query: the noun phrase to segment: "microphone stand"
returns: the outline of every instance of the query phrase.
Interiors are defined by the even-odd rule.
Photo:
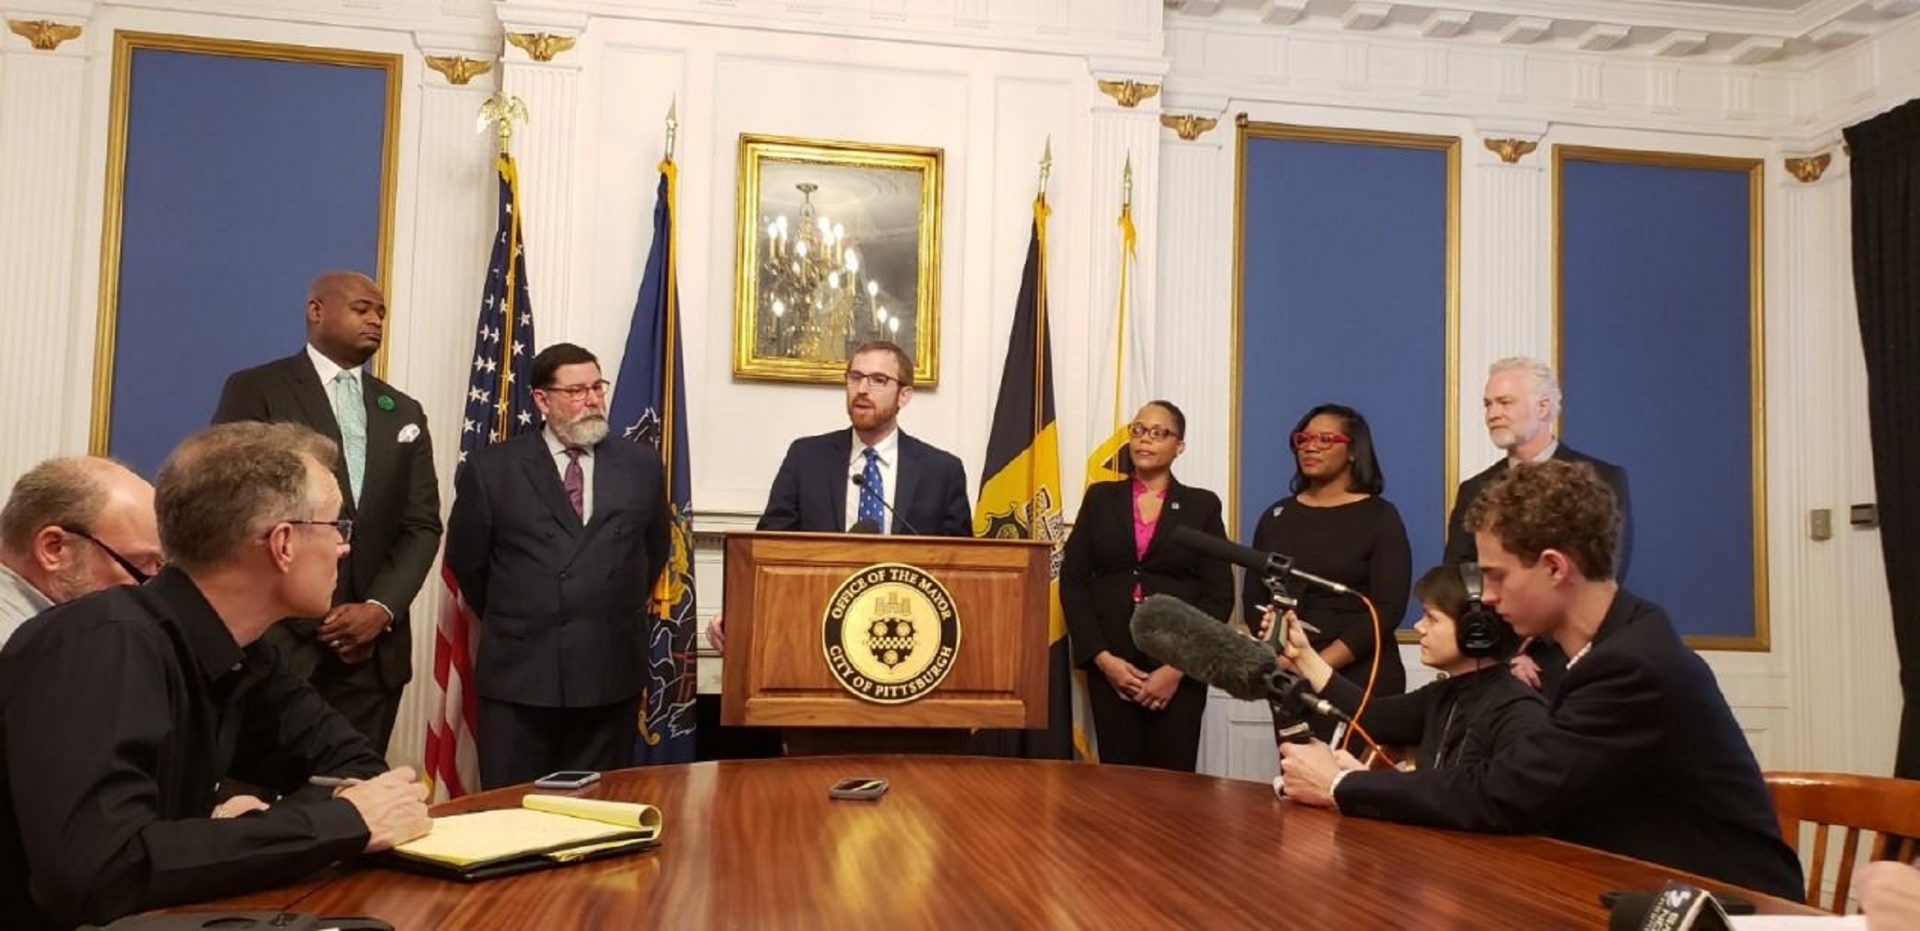
[[[1283,629],[1285,625],[1284,616],[1298,605],[1298,599],[1292,595],[1285,582],[1291,570],[1292,558],[1276,554],[1270,560],[1262,581],[1270,592],[1275,618],[1266,634],[1265,642],[1275,650],[1277,661],[1284,651],[1285,637]],[[1310,743],[1313,739],[1310,726],[1305,717],[1286,705],[1288,696],[1277,691],[1269,694],[1268,701],[1277,746],[1288,743]]]

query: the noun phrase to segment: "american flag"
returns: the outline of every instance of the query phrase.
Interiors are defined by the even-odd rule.
[[[498,156],[498,220],[477,327],[460,438],[458,471],[475,451],[538,427],[540,423],[531,394],[529,370],[535,344],[517,191],[517,170],[510,156]],[[476,742],[476,698],[471,688],[479,625],[443,559],[441,575],[449,594],[436,629],[433,673],[440,700],[428,723],[425,763],[437,799],[458,797],[479,788]]]
[[[666,482],[666,501],[672,512],[670,555],[651,596],[648,616],[650,653],[648,682],[639,714],[634,759],[637,764],[692,762],[694,754],[695,702],[697,692],[696,621],[687,418],[679,327],[673,214],[678,169],[669,157],[661,163],[654,217],[654,237],[639,291],[609,417],[613,424],[622,425],[623,437],[652,446],[661,456]]]

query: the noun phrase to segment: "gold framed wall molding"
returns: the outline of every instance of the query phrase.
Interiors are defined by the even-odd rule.
[[[1229,454],[1229,476],[1226,503],[1229,538],[1238,540],[1239,463],[1241,458],[1243,355],[1245,215],[1247,148],[1251,139],[1281,139],[1445,151],[1446,159],[1444,398],[1445,405],[1442,525],[1450,514],[1458,484],[1457,453],[1461,235],[1461,137],[1255,122],[1242,112],[1236,119],[1235,195],[1234,205]],[[1417,642],[1417,634],[1402,629],[1397,636],[1401,643]]]
[[[872,338],[896,341],[914,358],[914,385],[928,389],[938,383],[939,365],[943,151],[939,148],[742,133],[738,142],[736,200],[736,269],[733,373],[740,378],[821,383],[841,383],[848,349]]]
[[[1765,399],[1765,274],[1764,159],[1674,152],[1556,144],[1552,153],[1551,226],[1552,319],[1551,324],[1551,360],[1564,386],[1562,339],[1564,316],[1564,166],[1570,161],[1743,172],[1747,179],[1749,279],[1749,412],[1754,632],[1751,636],[1685,635],[1683,639],[1693,649],[1750,652],[1770,652],[1766,444]],[[1555,426],[1558,436],[1564,423],[1564,412]]]
[[[375,280],[384,293],[389,293],[398,161],[399,122],[404,64],[401,54],[136,31],[116,31],[111,76],[107,151],[89,441],[90,453],[105,456],[110,436],[124,202],[133,58],[141,50],[171,51],[267,60],[383,69],[385,75],[383,143]],[[384,339],[372,362],[375,377],[386,377],[390,340]],[[391,311],[387,331],[393,333]]]

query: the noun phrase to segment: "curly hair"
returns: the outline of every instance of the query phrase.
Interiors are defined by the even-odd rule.
[[[1615,494],[1587,463],[1552,460],[1541,463],[1516,465],[1480,492],[1467,513],[1466,526],[1471,533],[1486,529],[1499,538],[1503,546],[1529,566],[1535,564],[1544,550],[1553,549],[1566,554],[1589,580],[1613,579],[1622,520]]]

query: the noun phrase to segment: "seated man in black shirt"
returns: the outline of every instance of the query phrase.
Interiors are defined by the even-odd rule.
[[[1758,765],[1707,664],[1683,644],[1662,609],[1621,589],[1612,576],[1620,517],[1613,493],[1587,465],[1554,461],[1514,467],[1484,490],[1468,514],[1485,580],[1483,599],[1521,635],[1552,638],[1570,658],[1566,678],[1549,697],[1546,722],[1482,764],[1404,772],[1342,770],[1324,744],[1283,747],[1284,787],[1289,798],[1349,814],[1464,830],[1544,834],[1792,899],[1803,891],[1801,864],[1779,835],[1775,812]]]
[[[23,626],[0,653],[0,908],[9,927],[101,923],[144,909],[225,896],[285,883],[353,854],[387,848],[428,831],[423,788],[408,768],[391,770],[352,725],[255,642],[279,618],[320,616],[328,608],[352,525],[338,519],[342,493],[329,471],[334,445],[303,426],[247,423],[215,427],[183,441],[160,470],[155,499],[160,538],[171,565],[145,586],[108,589],[45,612]],[[218,783],[228,776],[283,795],[239,817],[214,817]],[[357,781],[333,793],[305,787],[311,775],[349,777]]]

